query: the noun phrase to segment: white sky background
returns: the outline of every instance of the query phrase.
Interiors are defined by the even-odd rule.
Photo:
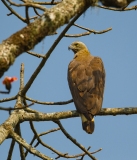
[[[67,76],[67,68],[69,63],[73,57],[72,51],[68,51],[68,47],[74,40],[79,40],[85,43],[93,55],[101,57],[104,63],[106,71],[106,84],[105,88],[103,108],[126,107],[137,107],[137,11],[118,12],[95,8],[96,9],[90,9],[75,22],[82,26],[99,31],[112,27],[112,31],[103,34],[97,35],[92,34],[88,36],[76,38],[63,38],[50,57],[30,89],[27,93],[27,96],[42,101],[49,101],[53,102],[58,101],[63,101],[71,99],[71,95],[68,87]],[[130,115],[128,116],[125,115],[121,116],[95,116],[95,132],[91,135],[86,134],[82,129],[80,117],[63,120],[61,121],[66,130],[80,143],[87,148],[91,146],[90,151],[94,151],[100,148],[104,148],[102,151],[93,155],[100,160],[130,160],[128,159],[137,160],[137,127],[136,123],[137,119],[137,115]],[[7,16],[9,12],[7,8],[0,1],[0,40],[1,42],[26,25],[13,15]],[[14,64],[3,76],[17,76],[19,80],[21,62],[25,64],[25,84],[27,82],[41,60],[26,53],[24,53],[17,58]],[[58,131],[42,137],[43,141],[61,152],[65,153],[67,152],[72,155],[77,154],[82,152],[61,133],[61,131]],[[47,106],[35,104],[32,108],[46,113],[60,111],[75,110],[74,104],[72,103],[68,105],[58,106]],[[43,41],[32,50],[33,51],[41,54],[45,54],[57,37],[58,35],[46,37]],[[36,122],[35,125],[38,133],[40,133],[57,127],[57,125],[51,122]],[[29,122],[24,122],[21,127],[23,138],[29,143],[33,136],[32,132],[29,128]],[[11,140],[4,141],[0,148],[0,159],[6,160]],[[4,95],[0,94],[0,99],[13,96],[17,94],[19,87],[19,81],[13,84],[13,87],[9,95]],[[47,149],[39,145],[37,149],[48,156],[54,158],[57,156]],[[8,117],[8,112],[0,111],[0,124],[4,122]],[[85,32],[86,31],[73,27],[68,32],[68,34],[73,34]],[[18,146],[17,144],[13,154],[12,160],[19,159],[20,155],[19,154]],[[7,107],[14,107],[15,101],[1,103],[0,106]],[[39,158],[30,154],[25,160],[38,160]],[[14,8],[24,17],[24,8]],[[1,80],[0,90],[4,90],[4,86],[1,83],[4,77]],[[60,33],[64,27],[60,27],[56,32]],[[34,15],[34,11],[30,10],[31,15]],[[132,3],[130,6],[136,5],[137,3]],[[85,160],[90,159],[86,155]]]

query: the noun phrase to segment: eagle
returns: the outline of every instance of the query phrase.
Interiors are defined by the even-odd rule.
[[[74,52],[74,56],[73,60],[69,63],[68,70],[68,82],[71,94],[72,94],[73,99],[76,109],[81,117],[83,130],[85,130],[88,134],[92,134],[94,131],[95,124],[94,123],[94,116],[98,113],[100,112],[102,106],[104,89],[105,83],[105,71],[104,67],[103,62],[101,58],[91,55],[88,49],[84,43],[79,41],[74,41],[68,48],[68,49],[73,51]]]

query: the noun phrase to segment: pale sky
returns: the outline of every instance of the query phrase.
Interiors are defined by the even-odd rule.
[[[27,93],[27,96],[40,101],[48,102],[65,101],[72,98],[69,89],[67,79],[67,70],[69,62],[73,59],[73,52],[68,50],[68,47],[73,41],[78,40],[84,42],[93,55],[101,57],[104,63],[106,74],[106,80],[103,107],[104,108],[137,107],[137,17],[137,10],[123,12],[119,12],[104,10],[105,9],[93,8],[95,9],[90,9],[75,22],[82,26],[99,31],[112,27],[112,31],[102,34],[90,34],[92,35],[76,38],[63,38],[50,57],[30,89]],[[66,130],[81,144],[86,148],[91,147],[90,151],[92,152],[102,147],[102,151],[93,155],[99,160],[130,160],[128,159],[137,160],[137,127],[136,123],[137,119],[137,115],[124,115],[120,116],[95,116],[95,130],[93,134],[89,135],[83,131],[80,117],[62,120],[61,121]],[[0,28],[0,40],[1,42],[17,31],[23,28],[26,24],[22,23],[15,15],[7,16],[9,12],[7,8],[0,2],[1,9],[0,10],[0,17],[1,21]],[[25,84],[41,61],[42,60],[24,53],[18,57],[13,65],[3,76],[15,76],[19,79],[21,62],[25,64]],[[42,137],[42,140],[49,145],[61,152],[65,153],[67,152],[72,155],[83,152],[79,149],[63,135],[61,131],[58,131]],[[72,103],[68,105],[58,106],[47,106],[35,104],[32,108],[45,113],[62,111],[75,110],[75,105]],[[45,54],[64,27],[57,29],[58,35],[46,37],[43,41],[32,50],[33,51],[41,54]],[[38,133],[44,132],[57,127],[57,125],[52,122],[38,122],[34,123]],[[29,128],[29,123],[27,122],[20,125],[23,137],[29,144],[33,136],[32,132]],[[0,156],[2,160],[6,160],[11,140],[9,139],[4,141],[0,148]],[[0,99],[16,95],[19,89],[19,81],[13,84],[11,92],[9,95],[4,95],[0,94]],[[58,157],[47,149],[39,145],[36,149],[53,158]],[[84,30],[79,29],[76,27],[72,27],[68,32],[68,34],[73,34],[85,32]],[[2,111],[1,110],[0,123],[1,124],[9,117],[8,112]],[[18,145],[16,145],[13,155],[13,160],[20,158],[18,147]],[[15,101],[1,103],[0,106],[7,107],[14,107]],[[39,158],[30,154],[29,154],[25,160],[39,160]],[[14,8],[24,17],[24,8]],[[4,90],[4,86],[1,84],[1,90]],[[133,3],[129,6],[137,5],[137,3]],[[86,156],[84,160],[88,160],[90,158]],[[34,15],[34,13],[31,9],[31,14]],[[2,76],[1,83],[4,78]]]

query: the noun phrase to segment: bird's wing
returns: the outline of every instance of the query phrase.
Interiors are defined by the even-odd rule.
[[[92,116],[93,115],[97,114],[100,110],[102,105],[103,96],[105,79],[105,73],[102,60],[98,57],[94,57],[89,56],[87,59],[83,59],[83,61],[78,61],[75,59],[72,60],[69,65],[68,72],[68,80],[71,93],[76,107],[79,113],[80,113],[84,114],[86,118],[90,120]]]

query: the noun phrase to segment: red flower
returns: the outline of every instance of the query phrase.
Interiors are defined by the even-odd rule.
[[[10,91],[11,87],[11,83],[18,80],[17,77],[5,77],[2,83],[3,83],[8,91]]]

